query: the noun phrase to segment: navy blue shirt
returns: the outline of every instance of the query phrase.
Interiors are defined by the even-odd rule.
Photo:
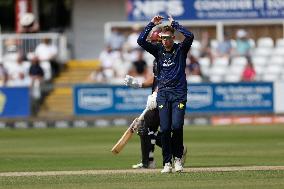
[[[161,43],[155,44],[151,43],[146,40],[148,35],[152,29],[155,25],[154,23],[150,22],[144,29],[141,33],[137,41],[140,46],[150,53],[156,58],[158,70],[157,78],[158,82],[158,90],[161,91],[169,91],[167,90],[185,93],[187,92],[187,84],[185,72],[187,54],[190,48],[194,38],[194,34],[188,31],[176,21],[172,21],[172,27],[176,30],[183,34],[185,37],[184,41],[180,43],[174,43],[173,47],[171,51],[166,51]]]

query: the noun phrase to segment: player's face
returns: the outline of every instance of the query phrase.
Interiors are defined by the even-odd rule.
[[[175,36],[170,32],[166,32],[162,34],[161,37],[162,42],[163,46],[167,48],[171,48],[172,47],[174,42],[174,38]]]

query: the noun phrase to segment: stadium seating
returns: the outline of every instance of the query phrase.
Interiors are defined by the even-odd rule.
[[[267,57],[271,55],[272,53],[272,48],[260,47],[256,47],[258,48],[255,48],[252,55],[255,56],[262,56]]]
[[[215,82],[240,82],[242,79],[243,72],[245,68],[248,63],[248,55],[251,59],[251,61],[255,70],[256,74],[255,81],[272,81],[279,80],[283,78],[284,70],[284,38],[274,40],[270,37],[260,37],[262,38],[255,39],[249,38],[248,41],[251,48],[248,52],[248,54],[240,55],[235,50],[237,43],[235,39],[231,39],[231,45],[233,49],[230,55],[225,56],[216,52],[220,43],[217,39],[211,38],[209,42],[210,48],[205,48],[201,46],[205,44],[203,44],[200,39],[195,39],[191,47],[190,53],[197,59],[201,69],[202,77],[201,79],[195,76],[188,76],[188,82],[202,82],[206,81]],[[152,68],[152,64],[154,57],[148,53],[145,53],[144,57],[150,70]],[[121,83],[120,79],[115,81],[119,84]]]
[[[187,77],[187,82],[190,83],[201,83],[202,81],[202,77],[198,75],[191,75]]]
[[[267,62],[267,58],[262,56],[253,56],[252,58],[252,62],[254,66],[261,66],[261,67],[265,66]]]
[[[279,79],[282,81],[284,81],[284,71],[283,69],[281,75]]]
[[[48,94],[42,106],[38,115],[40,117],[49,117],[56,116],[60,115],[66,118],[66,116],[71,116],[73,112],[72,93],[72,84],[81,83],[88,83],[92,82],[88,80],[88,75],[90,75],[92,71],[98,70],[100,63],[97,61],[91,61],[85,60],[83,61],[69,61],[66,68],[54,81],[55,89]]]
[[[274,55],[276,56],[272,56],[269,60],[269,64],[277,65],[280,66],[284,66],[284,56]]]
[[[264,73],[262,77],[262,81],[273,82],[273,81],[277,81],[278,79],[278,75],[276,75],[269,73]]]
[[[229,64],[229,59],[226,57],[218,57],[217,59],[216,57],[213,63],[213,65],[219,67],[217,66],[223,67],[227,67]]]
[[[225,75],[224,80],[226,82],[239,82],[241,78],[239,74],[233,74],[229,73]]]
[[[268,37],[263,37],[265,38],[259,38],[257,41],[257,46],[261,48],[273,48],[274,44],[272,39]]]
[[[201,68],[201,72],[205,75],[208,76],[210,67],[210,59],[207,57],[201,57],[203,58],[199,58],[199,63]]]
[[[210,83],[211,82],[218,83],[223,81],[223,76],[221,75],[210,75],[209,78]]]
[[[279,46],[277,47],[272,50],[272,54],[270,55],[275,56],[273,55],[278,56],[284,56],[284,46]]]
[[[284,47],[284,38],[279,38],[281,39],[277,39],[276,42],[276,47]]]
[[[251,56],[251,60],[253,64],[254,68],[256,72],[256,81],[271,81],[284,80],[284,39],[277,39],[275,45],[272,39],[268,37],[259,38],[256,43],[250,38],[250,43],[252,47]],[[198,59],[200,64],[203,75],[207,76],[211,82],[237,82],[241,81],[241,76],[245,66],[247,63],[247,58],[242,56],[238,57],[232,57],[230,61],[226,58],[222,57],[217,57],[213,60],[213,64],[211,66],[209,57],[201,57]],[[217,48],[217,42],[213,39],[210,44],[212,49]],[[232,46],[234,48],[235,40],[231,40]],[[199,42],[194,42],[197,44]]]
[[[191,47],[191,54],[196,57],[200,57],[201,53],[201,49],[202,47],[200,42],[196,40],[194,40]]]

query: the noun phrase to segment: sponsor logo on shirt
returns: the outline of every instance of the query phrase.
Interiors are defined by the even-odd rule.
[[[165,62],[164,64],[163,62],[163,67],[168,67],[175,64],[174,62]]]

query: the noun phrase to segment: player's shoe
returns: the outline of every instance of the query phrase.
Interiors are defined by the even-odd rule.
[[[176,156],[174,162],[175,172],[182,172],[183,170],[183,168],[181,158],[178,158]]]
[[[140,163],[133,165],[132,166],[133,169],[143,169],[144,168],[155,169],[156,165],[155,161],[149,161],[148,167],[144,165],[142,164],[144,163]]]
[[[186,161],[187,149],[187,148],[184,144],[183,146],[183,154],[181,158],[181,163],[183,167]]]
[[[139,169],[144,168],[143,165],[143,163],[139,163],[131,166],[133,167],[131,168],[135,169]]]
[[[171,163],[165,163],[163,170],[161,170],[161,173],[171,173],[172,172],[172,168]]]

